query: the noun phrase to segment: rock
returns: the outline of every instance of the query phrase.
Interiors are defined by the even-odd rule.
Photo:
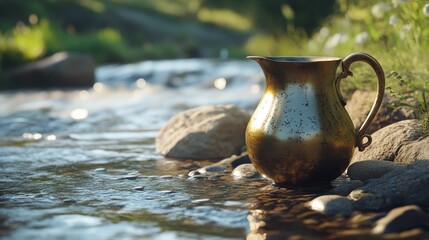
[[[412,229],[417,228],[429,227],[429,216],[416,205],[408,205],[410,206],[405,206],[393,209],[384,217],[380,219],[376,222],[375,226],[372,231],[374,234],[391,233],[400,232]]]
[[[62,202],[67,203],[76,203],[77,201],[73,199],[63,199]]]
[[[353,204],[351,200],[345,197],[337,195],[324,195],[314,199],[308,203],[309,206],[312,210],[323,213],[327,215],[334,215],[338,214],[347,215],[351,213],[353,209]]]
[[[144,191],[145,187],[146,186],[137,186],[133,188],[134,190],[139,191]]]
[[[396,156],[394,161],[396,162],[403,163],[409,163],[413,162],[417,160],[429,160],[429,137],[425,137],[409,144],[402,146],[399,150],[397,156]]]
[[[352,191],[362,186],[363,184],[363,182],[359,180],[353,180],[346,182],[332,189],[328,192],[328,194],[345,196],[349,195]]]
[[[370,181],[365,185],[353,191],[349,195],[349,197],[355,200],[354,206],[356,210],[368,211],[388,209],[404,205],[410,205],[429,206],[429,188],[427,187],[429,184],[429,160],[420,160],[405,166],[401,168],[397,168],[377,179],[374,179]]]
[[[364,152],[355,152],[351,162],[355,162],[365,160],[381,160],[394,161],[398,149],[410,142],[419,139],[422,135],[420,128],[420,122],[415,119],[410,120],[406,120],[395,123],[383,128],[372,134],[372,144],[366,148]]]
[[[217,163],[216,164],[212,164],[192,171],[188,173],[189,178],[190,177],[197,178],[204,178],[212,176],[219,175],[219,173],[222,173],[226,171],[228,167]]]
[[[214,175],[220,172],[224,172],[227,168],[226,166],[218,164],[213,164],[190,172],[188,174],[189,177],[207,177],[213,175]]]
[[[210,165],[206,167],[202,168],[200,172],[202,173],[211,172],[221,172],[226,170],[227,168],[228,167],[218,164],[212,164],[214,165]]]
[[[96,65],[94,59],[90,56],[86,54],[64,52],[60,52],[41,60],[30,63],[22,67],[17,68],[3,74],[0,78],[0,82],[1,88],[8,89],[21,89],[34,88],[38,89],[57,88],[68,88],[91,87],[93,86],[95,79],[95,69]]]
[[[124,176],[123,176],[117,179],[120,180],[135,180],[139,178],[139,175],[137,174],[128,174]]]
[[[240,165],[234,169],[231,175],[236,179],[240,179],[245,178],[249,179],[250,178],[255,178],[260,177],[260,175],[253,165],[254,164],[246,163],[248,164],[244,164]]]
[[[246,126],[250,118],[250,114],[238,108],[231,105],[218,105],[214,106],[205,106],[187,110],[172,117],[165,127],[162,128],[156,138],[156,150],[167,157],[185,159],[222,159],[238,153],[245,143],[244,140]]]
[[[188,173],[188,176],[196,178],[200,177],[202,178],[211,176],[214,173],[224,173],[228,171],[230,172],[231,171],[238,166],[242,164],[249,163],[250,163],[250,160],[247,152],[244,152],[239,155],[234,155],[228,158],[226,158],[216,163],[208,165]]]
[[[347,173],[351,180],[356,180],[365,181],[371,179],[378,178],[387,173],[399,167],[403,167],[404,165],[388,161],[376,160],[366,160],[362,161],[356,162],[348,166]]]
[[[245,152],[243,152],[239,155],[234,155],[228,158],[222,160],[217,164],[219,164],[233,168],[235,168],[240,165],[242,164],[251,163],[251,161],[247,152],[246,150]]]
[[[384,127],[396,122],[403,120],[414,118],[414,110],[405,108],[401,108],[395,109],[394,105],[396,99],[388,94],[385,94],[382,104],[377,115],[372,123],[369,127],[367,132],[372,133]],[[373,91],[363,91],[357,90],[352,94],[351,98],[347,103],[346,108],[354,124],[357,130],[363,123],[370,110],[373,103],[376,97],[377,92]]]
[[[364,227],[366,228],[371,227],[374,225],[375,221],[379,220],[379,219],[384,217],[388,214],[384,212],[380,213],[366,213],[358,212],[356,211],[354,216],[351,216],[350,220],[351,226],[353,226],[355,228],[360,228]]]

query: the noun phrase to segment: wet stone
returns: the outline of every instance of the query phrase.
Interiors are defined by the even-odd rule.
[[[203,203],[210,202],[210,199],[196,199],[191,201],[193,203]]]
[[[174,191],[168,190],[163,190],[158,192],[165,194],[169,194],[174,193]]]
[[[429,229],[429,216],[416,205],[407,206],[396,208],[390,211],[386,216],[382,218],[377,221],[375,226],[372,231],[374,234],[391,233],[400,232],[416,228],[424,228]]]
[[[366,161],[361,161],[351,164],[348,168],[347,173],[351,180],[355,180],[366,181],[366,180],[378,178],[391,171],[397,168],[403,167],[403,164],[396,163],[388,161],[378,160],[364,160]]]
[[[247,152],[248,151],[241,151],[243,152],[239,155],[234,155],[228,158],[226,158],[222,160],[217,164],[219,164],[230,167],[231,168],[235,168],[242,164],[251,163],[249,156]]]
[[[212,164],[190,172],[188,174],[189,177],[198,178],[204,177],[203,178],[215,175],[218,175],[218,173],[221,173],[228,169],[227,168],[227,167],[223,165],[217,164]]]
[[[138,175],[128,175],[118,178],[120,180],[135,180],[140,176]]]
[[[206,167],[200,169],[199,172],[204,174],[204,173],[221,172],[226,170],[227,168],[227,167],[222,165],[216,164],[212,165],[210,165]]]
[[[137,191],[144,191],[145,187],[146,186],[139,186],[132,188]]]
[[[259,172],[254,168],[253,164],[244,164],[240,165],[234,169],[231,175],[236,179],[240,179],[244,178],[248,179],[253,178],[259,178],[260,176]]]
[[[238,153],[244,144],[245,129],[250,118],[249,112],[231,105],[208,105],[186,110],[172,117],[168,123],[160,130],[155,142],[157,151],[163,155],[173,158],[202,160],[205,159],[221,159],[232,155]]]
[[[312,210],[328,215],[334,215],[338,214],[347,215],[351,213],[353,209],[352,202],[351,200],[345,197],[337,195],[324,195],[319,197],[318,197],[309,202],[308,205]]]
[[[161,175],[163,176],[159,176],[159,178],[166,179],[173,178],[173,176],[171,175]]]
[[[363,186],[353,191],[349,195],[350,198],[354,199],[354,207],[356,210],[369,211],[377,211],[385,209],[389,209],[397,206],[414,204],[421,206],[429,206],[429,188],[427,187],[429,183],[429,160],[420,160],[401,168],[397,168],[377,179],[369,181]]]

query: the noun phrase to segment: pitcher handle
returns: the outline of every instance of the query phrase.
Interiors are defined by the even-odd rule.
[[[372,138],[370,134],[365,133],[370,125],[374,119],[381,105],[383,99],[385,87],[385,78],[383,70],[381,66],[376,59],[369,55],[364,53],[352,53],[345,58],[342,62],[342,71],[336,80],[336,88],[340,99],[344,106],[346,105],[346,101],[341,93],[339,86],[340,84],[340,80],[349,76],[353,76],[353,73],[349,69],[351,64],[357,61],[361,61],[366,63],[372,67],[378,79],[377,96],[368,115],[363,123],[360,127],[355,137],[356,145],[361,152],[372,143]],[[365,137],[367,139],[365,143],[364,141]]]

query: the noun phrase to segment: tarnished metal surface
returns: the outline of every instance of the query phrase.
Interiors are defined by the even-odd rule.
[[[347,72],[336,79],[336,69],[342,61],[338,58],[330,57],[248,57],[259,63],[265,74],[267,85],[265,92],[247,127],[246,134],[246,144],[251,160],[257,170],[278,184],[285,185],[295,185],[320,183],[330,181],[341,175],[348,165],[356,146],[360,146],[363,137],[369,137],[363,133],[367,126],[372,120],[371,116],[377,112],[383,96],[379,95],[367,121],[361,129],[360,136],[355,137],[354,126],[344,107],[338,87],[340,78],[349,75],[348,66],[357,59],[345,62]],[[384,76],[379,75],[382,71],[381,67],[376,70],[379,77],[380,86],[384,88]]]

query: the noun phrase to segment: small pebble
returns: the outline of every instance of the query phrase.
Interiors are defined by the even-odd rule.
[[[254,168],[253,164],[243,164],[241,165],[240,165],[234,169],[231,175],[236,179],[240,179],[245,178],[249,179],[250,178],[255,178],[260,177],[260,175],[258,171]]]
[[[159,178],[167,179],[172,178],[174,177],[171,175],[161,175],[163,176],[159,176]]]
[[[374,234],[391,233],[400,232],[416,228],[429,228],[429,216],[416,205],[409,205],[407,206],[400,207],[392,210],[384,217],[380,219],[376,222],[375,226],[372,231]]]
[[[208,172],[212,173],[210,172],[221,172],[227,169],[227,167],[223,165],[222,165],[215,164],[211,165],[204,167],[200,169],[199,168],[199,172],[203,174]]]
[[[399,167],[403,167],[405,165],[388,161],[380,160],[366,160],[362,161],[356,162],[350,165],[347,170],[347,175],[353,180],[368,181],[366,180],[378,178],[391,171]]]
[[[222,160],[217,164],[219,164],[227,166],[234,168],[242,164],[251,163],[249,156],[247,152],[243,151],[240,155],[234,155],[228,158],[226,158]]]
[[[158,192],[168,194],[172,193],[175,193],[173,191],[169,190],[163,190]]]
[[[353,209],[351,200],[345,197],[337,195],[325,195],[318,197],[309,202],[309,206],[312,210],[317,211],[323,213],[327,215],[333,215],[338,214],[347,215],[351,213]]]
[[[211,200],[209,199],[197,199],[190,201],[193,203],[203,203],[208,202]]]
[[[225,206],[230,207],[240,207],[245,206],[245,204],[239,201],[226,201],[222,204]]]
[[[133,190],[139,191],[143,191],[145,188],[145,186],[138,186],[133,188],[135,189]]]
[[[140,176],[136,175],[125,175],[127,176],[120,177],[119,180],[135,180]]]
[[[194,177],[202,175],[201,174],[198,170],[194,170],[188,173],[189,178],[190,177]]]

